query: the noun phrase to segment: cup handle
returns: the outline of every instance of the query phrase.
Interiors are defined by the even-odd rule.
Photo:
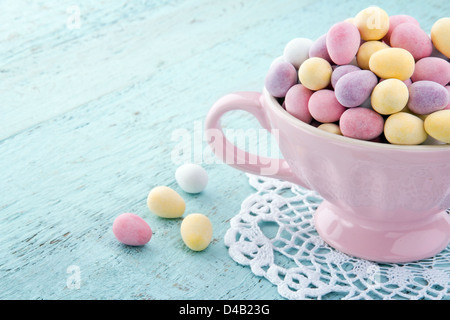
[[[226,138],[220,123],[220,118],[226,113],[233,110],[242,110],[250,113],[258,120],[262,127],[270,132],[272,131],[270,124],[266,116],[261,101],[263,95],[259,92],[235,92],[227,95],[218,100],[211,108],[206,118],[205,125],[206,138],[215,155],[223,162],[239,170],[257,175],[270,177],[289,181],[305,187],[305,184],[297,177],[292,172],[286,160],[264,157],[249,153],[237,147]]]

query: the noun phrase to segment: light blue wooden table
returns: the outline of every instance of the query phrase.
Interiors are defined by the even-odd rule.
[[[295,37],[318,38],[334,23],[352,16],[369,5],[380,5],[390,14],[409,14],[415,16],[427,31],[439,17],[450,16],[450,5],[443,0],[359,1],[258,0],[252,1],[231,0],[51,1],[1,1],[0,55],[0,299],[281,299],[275,287],[266,280],[253,275],[249,268],[238,265],[229,256],[223,240],[230,219],[239,212],[241,202],[254,191],[243,173],[221,164],[204,164],[209,174],[209,184],[204,193],[193,196],[182,192],[175,182],[173,173],[179,164],[172,160],[181,132],[187,132],[192,139],[192,150],[207,147],[196,135],[211,105],[223,95],[235,91],[262,89],[265,74],[272,60],[281,54],[285,44]],[[152,215],[145,206],[148,192],[156,185],[167,185],[180,192],[187,202],[187,213],[200,212],[209,216],[214,226],[213,242],[205,251],[197,253],[189,250],[182,242],[179,233],[180,220],[165,220]],[[113,237],[112,224],[116,216],[125,212],[133,212],[145,218],[155,232],[149,245],[137,248],[124,246]],[[249,115],[237,112],[226,116],[225,126],[229,128],[259,128]],[[184,159],[195,161],[193,152]]]

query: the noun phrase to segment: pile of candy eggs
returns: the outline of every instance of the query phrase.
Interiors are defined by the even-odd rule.
[[[430,35],[425,32],[415,18],[407,15],[389,15],[380,7],[369,7],[358,13],[355,17],[337,23],[331,26],[326,33],[314,41],[304,38],[293,39],[285,46],[283,54],[272,63],[265,77],[265,88],[274,97],[278,99],[287,112],[301,121],[315,126],[322,130],[356,139],[400,145],[450,144],[450,17],[445,17],[436,21],[432,27]]]

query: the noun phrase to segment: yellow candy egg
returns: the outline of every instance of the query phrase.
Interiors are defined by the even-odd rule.
[[[150,211],[159,216],[165,218],[178,218],[182,216],[185,211],[185,207],[186,207],[184,199],[174,190],[168,187],[164,186],[158,186],[151,190],[148,195],[147,200],[147,205]]]
[[[369,70],[369,61],[372,54],[380,50],[385,49],[390,47],[386,43],[379,41],[367,41],[361,45],[359,49],[356,57],[358,66],[362,69]]]
[[[379,83],[374,89],[371,96],[371,104],[373,109],[379,113],[383,115],[388,115],[402,111],[406,107],[409,97],[409,93],[408,88],[404,82],[397,79],[388,79]]]
[[[339,135],[342,135],[342,133],[340,129],[339,125],[338,125],[334,123],[324,123],[320,125],[317,128],[325,131],[331,133]]]
[[[425,130],[431,137],[437,140],[450,144],[450,110],[441,110],[432,113],[426,117],[424,124]]]
[[[359,12],[354,19],[354,23],[358,28],[360,32],[362,39],[367,41],[374,40],[379,40],[383,38],[387,33],[389,29],[389,17],[387,13],[382,9],[374,6],[365,9]]]
[[[183,219],[180,230],[183,241],[191,250],[197,251],[201,251],[207,248],[211,242],[212,236],[212,225],[208,217],[202,214],[198,213],[190,214]]]
[[[426,132],[425,132],[423,120],[418,117],[408,113],[400,112],[389,116],[385,123],[384,132],[385,137],[391,144],[402,145],[417,145],[422,143],[426,140],[428,136]]]
[[[329,62],[324,59],[316,57],[312,57],[303,62],[299,69],[298,74],[300,82],[307,88],[314,91],[326,88],[329,84],[331,80],[332,68]]]
[[[436,49],[446,56],[448,58],[450,58],[450,17],[446,17],[438,20],[433,26],[431,30],[431,39]]]
[[[410,78],[414,72],[415,68],[415,61],[413,56],[407,50],[400,48],[385,48],[387,49],[380,50],[372,54],[369,61],[369,67],[371,71],[375,73],[379,77],[385,79],[393,78],[398,79],[404,81]]]

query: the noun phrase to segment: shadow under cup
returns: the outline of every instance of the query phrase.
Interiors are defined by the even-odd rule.
[[[316,192],[325,199],[314,214],[314,224],[321,238],[331,246],[349,255],[378,262],[405,263],[431,257],[445,249],[450,240],[450,219],[445,210],[450,207],[450,145],[434,145],[402,146],[358,140],[329,133],[302,122],[286,112],[275,99],[265,89],[261,92],[238,92],[227,95],[218,100],[209,111],[205,123],[206,138],[217,157],[227,164],[242,171],[289,181]],[[239,149],[226,139],[220,124],[220,117],[232,110],[243,110],[252,113],[264,128],[274,133],[284,159],[272,159],[250,154]]]

